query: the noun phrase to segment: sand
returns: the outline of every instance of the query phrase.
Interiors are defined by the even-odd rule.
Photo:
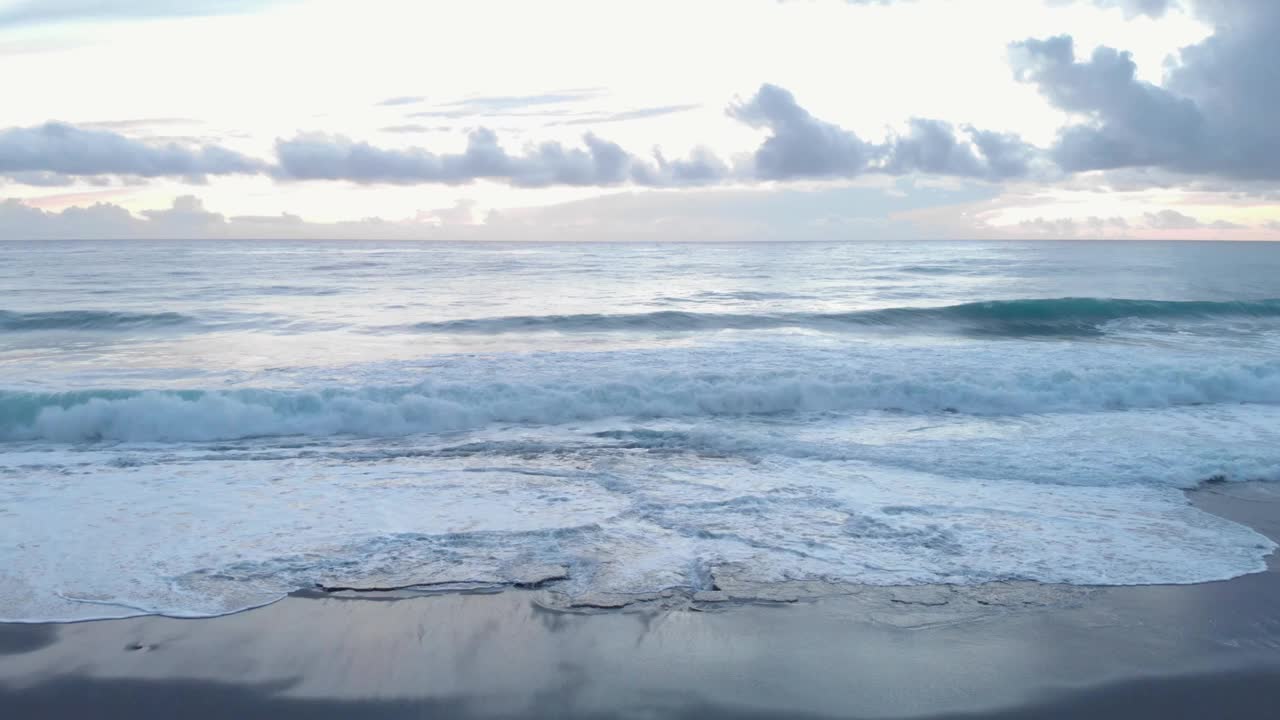
[[[617,608],[565,608],[551,587],[482,594],[301,593],[267,607],[214,619],[186,620],[153,617],[68,624],[0,624],[0,717],[162,718],[455,718],[492,717],[859,718],[938,717],[1267,718],[1280,709],[1280,566],[1274,558],[1267,572],[1202,585],[1082,588],[1015,583],[977,587],[841,588],[825,599],[792,601],[799,594],[777,587],[767,601],[743,602],[730,590],[691,597],[681,594]],[[1280,486],[1212,485],[1189,495],[1195,504],[1280,540]]]

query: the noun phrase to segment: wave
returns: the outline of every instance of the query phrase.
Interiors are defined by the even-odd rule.
[[[178,325],[194,322],[190,317],[175,312],[142,313],[111,311],[79,310],[36,312],[23,313],[0,310],[0,331],[76,330],[115,330]]]
[[[920,413],[946,412],[990,415],[1115,410],[1223,403],[1280,404],[1280,361],[1197,366],[1143,365],[1009,372],[998,369],[960,374],[945,368],[897,375],[873,368],[848,368],[835,372],[639,373],[623,376],[564,380],[425,382],[410,386],[349,389],[295,390],[86,391],[59,393],[0,391],[0,440],[168,442],[231,440],[257,437],[342,435],[389,436],[460,431],[497,423],[552,425],[611,417],[686,418],[886,410]]]
[[[1004,336],[1101,335],[1105,323],[1127,319],[1172,321],[1220,318],[1280,318],[1280,299],[1223,302],[1203,301],[1170,301],[1088,298],[1059,298],[977,302],[938,307],[891,308],[837,313],[800,312],[765,314],[728,314],[668,311],[625,314],[594,314],[515,316],[423,322],[400,328],[427,333],[461,333],[492,334],[524,332],[694,331],[805,328],[828,330],[862,328],[941,329],[973,334]]]

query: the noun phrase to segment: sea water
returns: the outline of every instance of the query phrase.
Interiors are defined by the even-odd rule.
[[[1019,580],[1075,584],[1194,583],[1260,571],[1274,544],[1253,530],[1192,508],[1183,491],[1207,482],[1280,479],[1280,243],[926,242],[825,244],[498,244],[176,242],[0,242],[0,620],[70,620],[143,614],[211,616],[268,603],[302,587],[499,586],[527,579],[532,568],[563,567],[555,587],[569,596],[709,589],[719,569],[759,583],[796,580],[883,584],[961,583]]]

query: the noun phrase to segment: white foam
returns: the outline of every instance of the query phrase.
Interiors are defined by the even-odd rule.
[[[221,440],[282,435],[331,436],[341,434],[380,436],[450,432],[501,423],[557,424],[620,416],[652,418],[711,418],[802,412],[852,412],[883,409],[992,415],[1171,407],[1220,403],[1280,404],[1280,362],[1267,355],[1218,357],[1149,351],[1137,356],[1128,348],[1022,343],[989,343],[928,348],[894,346],[781,348],[756,343],[734,347],[732,354],[707,349],[547,355],[541,357],[463,358],[425,372],[411,384],[373,385],[352,389],[256,389],[171,392],[53,394],[0,392],[0,440],[168,442]],[[395,368],[351,369],[347,376],[409,379]]]
[[[821,579],[882,584],[1022,579],[1081,584],[1187,583],[1221,579],[1261,570],[1273,543],[1246,527],[1195,510],[1173,484],[1149,481],[1164,476],[1200,432],[1206,454],[1218,439],[1280,420],[1280,408],[1241,406],[1248,413],[1233,416],[1211,407],[1105,414],[1111,433],[1086,431],[1099,414],[1015,419],[944,417],[934,426],[904,415],[878,414],[820,423],[725,419],[708,426],[603,421],[579,427],[493,430],[450,437],[292,445],[257,441],[216,448],[157,444],[83,450],[43,444],[0,456],[0,619],[69,620],[151,613],[201,617],[252,607],[313,584],[381,587],[425,583],[512,581],[531,565],[564,564],[571,570],[563,589],[572,593],[648,591],[704,585],[708,567],[739,563],[753,580]],[[1249,443],[1222,446],[1213,466],[1234,473],[1276,461],[1274,444]]]

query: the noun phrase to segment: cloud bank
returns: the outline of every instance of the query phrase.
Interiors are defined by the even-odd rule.
[[[541,142],[510,150],[491,128],[472,129],[462,152],[438,152],[427,147],[381,146],[367,140],[326,133],[302,133],[275,141],[274,157],[257,160],[217,144],[146,141],[119,134],[129,126],[77,126],[53,122],[41,126],[0,130],[0,177],[35,186],[63,186],[77,179],[173,177],[194,180],[217,175],[262,175],[285,181],[340,181],[361,184],[466,184],[483,180],[520,188],[571,187],[676,187],[921,174],[999,182],[1024,179],[1044,182],[1087,171],[1158,171],[1250,181],[1280,181],[1280,92],[1280,42],[1280,3],[1245,0],[1199,0],[1190,8],[1215,27],[1212,37],[1184,49],[1161,86],[1140,80],[1131,54],[1104,46],[1078,58],[1074,39],[1067,35],[1018,42],[1009,48],[1015,79],[1033,85],[1051,105],[1078,119],[1061,129],[1050,148],[1037,148],[1015,135],[929,118],[911,118],[884,139],[870,139],[813,115],[786,89],[769,83],[727,107],[728,116],[762,132],[761,143],[741,158],[724,159],[703,148],[671,160],[659,151],[639,155],[590,131],[577,143]],[[530,108],[575,104],[601,95],[601,89],[587,87],[532,95],[475,97],[443,104],[412,115],[460,117],[502,116]],[[99,13],[151,15],[213,12],[209,3],[197,2],[167,11],[159,3],[141,2],[120,10],[116,4],[89,0],[46,0],[15,4],[0,17],[84,17]],[[607,123],[687,111],[694,105],[665,105],[609,114],[575,113],[561,124]],[[1180,4],[1168,0],[1088,0],[1135,15],[1158,17]],[[433,129],[425,124],[387,125],[383,133],[415,133]],[[384,99],[381,105],[396,106],[421,102],[421,96]],[[260,3],[218,3],[230,10]]]
[[[959,130],[944,121],[918,118],[910,119],[906,132],[879,144],[865,141],[852,132],[816,118],[798,104],[791,93],[777,86],[766,84],[750,99],[730,107],[729,115],[754,127],[765,129],[770,133],[754,154],[754,177],[766,180],[810,178],[854,177],[871,171],[899,175],[915,172],[990,179],[1004,179],[1029,174],[1036,150],[1015,136],[979,130],[969,127]]]
[[[1189,174],[1208,174],[1240,180],[1280,180],[1280,125],[1273,121],[1280,111],[1280,45],[1280,3],[1243,0],[1199,0],[1195,10],[1215,25],[1215,33],[1203,42],[1183,49],[1179,60],[1161,87],[1139,80],[1130,53],[1102,46],[1086,59],[1077,58],[1071,36],[1026,40],[1010,48],[1017,79],[1034,84],[1045,98],[1057,108],[1086,118],[1063,129],[1050,153],[1057,164],[1069,172],[1138,167],[1149,167]]]
[[[215,145],[186,146],[175,143],[156,144],[139,141],[111,131],[80,128],[72,125],[51,122],[37,127],[0,129],[0,173],[22,182],[25,178],[92,177],[96,176],[175,177],[198,178],[208,175],[257,174],[265,171],[268,164]]]
[[[388,149],[340,136],[311,134],[277,142],[278,177],[293,180],[344,180],[359,183],[417,184],[428,183],[460,185],[482,180],[503,182],[518,187],[639,185],[644,186],[675,186],[716,182],[728,176],[728,168],[708,152],[699,151],[687,159],[668,162],[659,155],[653,161],[632,155],[616,144],[589,133],[583,137],[584,147],[570,147],[554,141],[535,145],[518,154],[507,153],[492,130],[480,129],[470,132],[466,148],[462,153],[438,154],[422,148]]]
[[[508,153],[492,130],[472,130],[463,153],[439,154],[424,148],[384,148],[338,135],[308,134],[276,142],[277,177],[293,180],[344,180],[359,183],[417,184],[421,183],[464,184],[479,180],[503,182],[517,187],[637,185],[651,188],[737,182],[857,177],[868,172],[898,175],[921,173],[998,180],[1029,175],[1039,152],[1016,136],[963,127],[958,129],[943,121],[917,118],[910,121],[905,132],[880,143],[864,141],[853,132],[811,116],[787,90],[766,83],[749,99],[729,106],[728,116],[769,133],[748,163],[735,167],[702,148],[685,158],[668,160],[658,151],[651,157],[638,156],[592,133],[584,135],[582,148],[551,142],[530,146],[520,153]],[[494,99],[495,106],[505,106],[506,99]]]

